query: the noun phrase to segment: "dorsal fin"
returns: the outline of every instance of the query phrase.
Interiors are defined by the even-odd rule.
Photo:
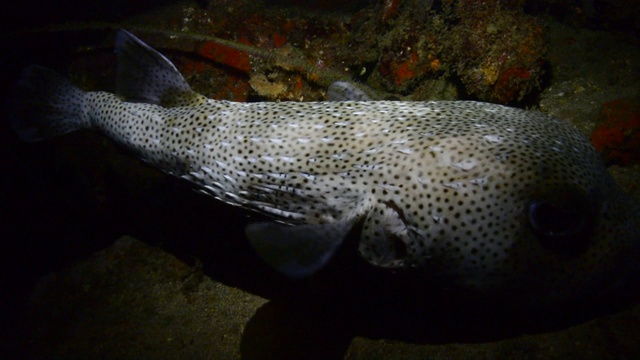
[[[118,64],[116,94],[128,101],[156,104],[168,107],[196,105],[206,101],[205,97],[192,91],[190,87],[171,61],[126,30],[119,30],[116,36],[115,46],[118,58]]]

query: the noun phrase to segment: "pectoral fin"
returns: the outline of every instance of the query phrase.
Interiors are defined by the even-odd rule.
[[[280,272],[292,278],[300,278],[308,276],[316,272],[326,265],[345,238],[353,225],[352,219],[328,224],[290,226],[271,222],[261,222],[248,225],[245,232],[257,253],[262,257],[265,262]]]

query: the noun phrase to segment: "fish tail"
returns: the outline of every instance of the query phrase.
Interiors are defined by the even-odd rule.
[[[85,92],[72,84],[66,79],[52,70],[36,65],[31,65],[23,71],[21,79],[18,84],[17,94],[10,106],[11,110],[12,126],[22,140],[30,142],[34,142],[60,135],[82,128],[87,128],[91,125],[85,106]]]

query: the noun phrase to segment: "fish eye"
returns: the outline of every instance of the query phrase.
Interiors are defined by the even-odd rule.
[[[565,256],[573,256],[577,255],[586,249],[589,243],[591,233],[594,225],[595,215],[594,207],[587,193],[572,186],[563,187],[537,194],[528,204],[528,222],[541,245],[545,248]]]

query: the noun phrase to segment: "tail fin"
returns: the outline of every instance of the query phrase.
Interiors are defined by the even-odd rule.
[[[85,110],[85,92],[71,84],[68,80],[51,70],[37,65],[33,65],[26,68],[23,72],[22,77],[18,84],[17,95],[12,104],[12,126],[22,140],[30,142],[35,142],[66,133],[82,128],[89,127],[89,120]]]

